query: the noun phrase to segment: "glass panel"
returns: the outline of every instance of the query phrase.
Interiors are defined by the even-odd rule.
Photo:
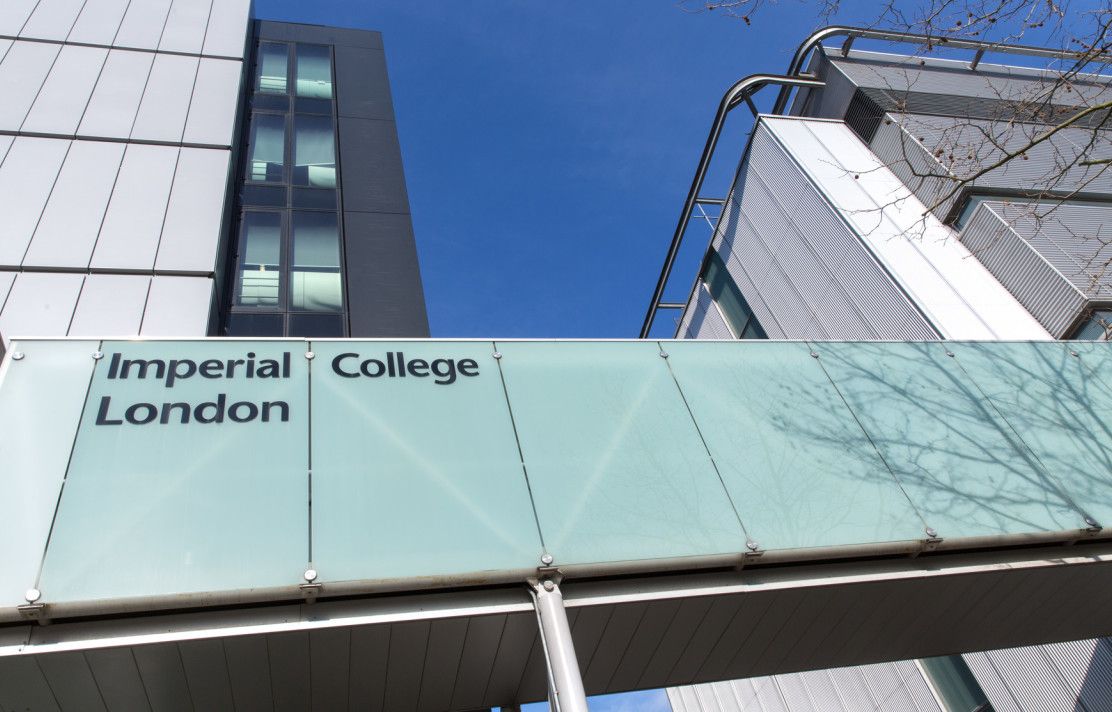
[[[240,268],[236,292],[238,305],[274,307],[278,306],[280,293],[281,237],[281,214],[274,212],[245,212],[242,220]]]
[[[309,116],[297,115],[295,122],[293,184],[298,185],[305,185],[324,188],[336,188],[336,175],[333,124],[331,117]]]
[[[813,344],[822,364],[928,524],[946,538],[1078,529],[1080,515],[1058,495],[1043,470],[954,359],[946,356],[947,345],[936,343],[826,343]]]
[[[291,313],[288,318],[288,336],[327,338],[341,338],[346,336],[343,315],[315,314],[303,314]]]
[[[269,314],[233,312],[228,314],[225,331],[225,335],[230,336],[259,337],[269,337],[284,336],[284,314]]]
[[[34,587],[67,466],[71,445],[76,435],[86,391],[96,362],[89,356],[99,349],[99,341],[77,341],[12,342],[9,350],[24,353],[22,361],[8,359],[0,393],[0,451],[4,454],[0,472],[0,534],[6,543],[0,550],[0,606],[24,605],[24,591]]]
[[[297,208],[336,210],[336,191],[328,189],[302,188],[294,188],[292,191],[292,207]]]
[[[703,276],[704,281],[712,297],[729,324],[733,333],[742,339],[767,339],[766,335],[727,269],[726,265],[717,251],[712,251]]]
[[[960,655],[951,655],[942,657],[926,658],[919,661],[933,687],[943,701],[947,712],[993,712],[988,699],[971,671]]]
[[[731,342],[662,342],[668,361],[748,533],[766,550],[922,539],[925,526],[805,344],[786,342],[729,343]]]
[[[41,589],[47,601],[87,600],[298,584],[308,559],[307,494],[308,442],[307,362],[304,342],[204,342],[105,342],[93,380],[43,568]]]
[[[497,343],[500,360],[546,546],[558,564],[601,562],[744,551],[745,540],[740,524],[657,345],[651,342],[591,343],[576,342]]]
[[[332,95],[332,72],[330,51],[327,46],[310,45],[298,44],[297,50],[296,96],[324,99],[330,99]]]
[[[332,101],[329,99],[314,99],[303,97],[297,97],[295,103],[295,108],[297,113],[317,114],[332,114]]]
[[[1112,420],[1112,393],[1098,380],[1089,378],[1084,364],[1092,360],[1086,353],[1080,358],[1069,355],[1073,344],[1045,343],[957,343],[950,346],[958,362],[1037,459],[1045,473],[1041,483],[1049,491],[1059,491],[1061,497],[1072,500],[1081,511],[1107,526],[1112,525],[1112,483],[1104,473],[1112,472],[1112,455],[1107,446]],[[1093,344],[1094,349],[1109,350],[1106,344]],[[1080,512],[1074,521],[1075,526],[1082,527]]]
[[[246,206],[284,207],[286,203],[286,188],[277,186],[271,186],[244,184],[241,190],[241,201]]]
[[[313,342],[313,524],[314,564],[324,581],[440,575],[538,566],[541,547],[503,390],[490,343],[436,342],[349,342]],[[404,378],[396,364],[405,363]]]
[[[285,112],[289,112],[290,101],[287,95],[256,95],[251,100],[251,108],[261,110],[269,110]]]
[[[255,85],[255,90],[262,93],[283,94],[287,93],[288,51],[288,46],[284,44],[264,42],[260,44],[257,62],[257,73]]]
[[[252,181],[284,182],[285,178],[284,164],[285,160],[285,120],[283,116],[268,114],[252,114],[249,144],[249,161],[246,179]]]
[[[332,213],[294,212],[292,216],[292,261],[290,279],[290,310],[339,311],[343,306],[340,270],[339,238],[336,214]]]

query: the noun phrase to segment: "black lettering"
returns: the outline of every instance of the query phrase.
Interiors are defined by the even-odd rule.
[[[254,403],[248,402],[236,402],[229,407],[228,411],[228,415],[231,420],[237,423],[249,422],[258,417],[259,409]],[[236,415],[242,406],[247,408],[247,416],[243,417]]]
[[[164,361],[157,359],[153,359],[149,361],[138,359],[134,360],[123,360],[121,366],[119,378],[126,379],[132,366],[136,366],[138,370],[138,379],[146,378],[148,369],[154,366],[157,379],[164,379],[166,370]]]
[[[224,363],[222,361],[213,359],[214,360],[206,360],[200,364],[200,375],[205,378],[213,379],[214,378],[220,378],[223,374]]]
[[[388,374],[391,378],[396,376],[395,367],[393,359],[393,352],[387,352],[386,357],[388,368]]]
[[[200,423],[223,423],[226,406],[226,394],[220,393],[215,402],[205,402],[198,405],[194,408],[194,419]],[[205,413],[206,409],[211,409],[215,412],[210,416]]]
[[[406,371],[404,357],[402,352],[396,352],[396,356],[398,368],[398,373],[399,377],[406,377]]]
[[[280,373],[278,361],[271,359],[264,359],[259,361],[259,366],[256,374],[258,378],[280,378]]]
[[[256,355],[254,352],[247,352],[247,378],[253,378],[255,374],[255,364],[254,359]]]
[[[410,361],[407,365],[408,372],[412,375],[418,377],[424,377],[428,376],[428,369],[429,367],[427,362],[421,359],[415,359]]]
[[[180,416],[179,420],[181,424],[187,424],[190,419],[190,407],[188,403],[182,402],[171,403],[167,402],[162,404],[160,419],[160,424],[167,424],[170,422],[171,414],[174,409],[180,409]]]
[[[439,376],[434,382],[441,385],[448,385],[454,383],[456,379],[456,375],[455,362],[450,359],[436,359],[431,364],[431,369],[434,375]],[[447,369],[443,371],[437,366],[442,365]]]
[[[283,378],[290,378],[291,362],[291,356],[290,352],[284,352],[282,362],[283,362],[282,375]]]
[[[335,357],[332,362],[332,369],[336,374],[346,378],[357,378],[359,374],[347,372],[341,368],[341,361],[351,358],[358,358],[358,354],[354,353],[342,353]]]
[[[116,419],[108,419],[108,413],[110,406],[110,396],[103,396],[101,401],[96,420],[96,425],[121,425],[123,421]]]
[[[124,415],[125,419],[128,423],[139,425],[143,425],[151,422],[158,417],[158,410],[153,404],[140,402],[132,405],[127,408]],[[146,411],[142,418],[138,414],[141,409]]]
[[[227,378],[233,378],[236,365],[242,365],[246,362],[241,359],[227,361]]]
[[[479,369],[478,363],[472,359],[461,359],[458,363],[458,369],[460,374],[464,376],[471,377],[479,375],[478,369]]]
[[[277,407],[281,412],[281,422],[288,422],[289,418],[289,406],[287,402],[281,401],[277,401],[273,402],[263,402],[262,407],[262,422],[270,422],[270,412],[272,408]]]
[[[110,361],[109,372],[107,376],[108,379],[115,379],[117,376],[121,355],[118,353],[114,353]]]
[[[383,362],[376,359],[369,359],[362,362],[360,368],[361,372],[366,376],[372,378],[381,377],[386,370],[386,366]],[[369,370],[370,364],[375,364],[377,367],[377,372],[373,373]],[[390,375],[393,375],[393,364],[388,355],[387,359],[390,364]]]
[[[165,387],[173,387],[174,381],[181,378],[188,378],[196,374],[197,366],[192,360],[170,360],[168,369]],[[185,366],[185,372],[179,371],[179,366]]]

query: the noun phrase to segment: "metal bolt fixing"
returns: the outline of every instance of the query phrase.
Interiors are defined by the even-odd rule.
[[[753,540],[749,539],[746,543],[747,548],[751,551],[756,551],[760,548],[758,542]]]
[[[550,580],[545,580],[542,585],[545,590],[550,592],[555,589],[555,583]]]
[[[946,354],[948,357],[953,357],[955,356],[954,352],[948,350],[947,349]]]
[[[311,360],[315,357],[315,353],[311,351],[309,351],[305,353],[305,358],[309,360]]]
[[[310,568],[304,572],[303,577],[307,582],[314,582],[318,575],[318,572],[314,569]]]
[[[92,354],[92,358],[95,360],[101,360],[104,356],[103,352],[97,351]]]
[[[554,560],[553,556],[548,553],[544,553],[540,559],[543,565],[547,566],[552,564]]]
[[[1075,351],[1071,350],[1070,353],[1071,356],[1075,357],[1079,357],[1079,353]]]
[[[11,356],[12,360],[17,361],[22,360],[25,356],[24,352],[14,351]]]
[[[497,351],[492,354],[494,359],[501,359],[502,357],[502,353]]]
[[[41,593],[38,589],[32,588],[25,591],[25,600],[29,603],[34,603],[38,601],[41,597]]]
[[[937,531],[931,527],[927,527],[925,530],[926,535],[931,538],[937,538]]]
[[[1093,517],[1089,516],[1085,516],[1084,519],[1085,524],[1091,528],[1100,528],[1099,524]]]

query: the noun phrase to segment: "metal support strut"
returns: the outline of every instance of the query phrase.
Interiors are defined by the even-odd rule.
[[[530,582],[540,627],[541,640],[547,662],[554,708],[560,712],[588,712],[586,697],[561,592],[557,581],[551,578]]]

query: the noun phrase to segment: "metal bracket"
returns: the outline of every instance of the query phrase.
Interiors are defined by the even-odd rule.
[[[50,621],[45,614],[45,604],[39,603],[30,603],[16,607],[22,617],[29,620],[34,620],[38,622],[42,625],[48,625]]]
[[[976,70],[986,51],[986,48],[982,47],[976,51],[975,55],[970,64],[969,68],[972,72]]]
[[[307,603],[313,603],[318,597],[323,587],[323,585],[319,583],[303,583],[298,585],[303,597]]]

